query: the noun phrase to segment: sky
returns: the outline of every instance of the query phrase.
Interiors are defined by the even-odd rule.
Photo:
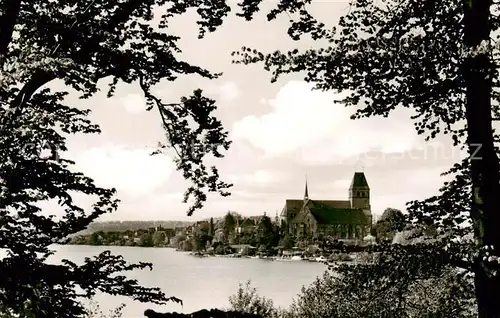
[[[321,200],[347,199],[350,181],[355,171],[364,171],[371,190],[372,213],[379,215],[388,207],[404,210],[406,201],[426,198],[435,194],[444,181],[439,175],[464,156],[458,149],[453,148],[450,140],[442,137],[428,144],[414,130],[409,111],[397,110],[388,118],[372,118],[354,121],[349,119],[354,110],[332,101],[342,97],[332,92],[313,91],[300,74],[283,77],[275,83],[270,82],[271,75],[259,65],[248,66],[232,64],[230,53],[246,45],[267,52],[297,48],[306,49],[316,45],[311,42],[293,42],[286,34],[289,19],[285,16],[271,23],[266,22],[265,14],[258,14],[253,22],[247,22],[232,14],[218,31],[197,40],[196,14],[188,14],[174,20],[171,25],[172,33],[181,36],[182,59],[213,71],[225,73],[218,80],[209,81],[192,76],[180,78],[176,81],[158,84],[154,91],[166,101],[175,101],[199,87],[218,102],[217,116],[221,119],[233,142],[225,158],[216,162],[223,180],[234,184],[229,197],[210,196],[204,208],[190,217],[186,216],[188,205],[182,203],[182,195],[188,185],[174,167],[171,157],[148,155],[159,141],[166,141],[156,110],[148,112],[139,88],[133,85],[120,85],[113,98],[107,99],[104,81],[103,90],[88,100],[79,100],[72,94],[67,102],[92,110],[91,119],[101,125],[102,133],[94,136],[72,136],[69,140],[69,156],[77,161],[76,168],[94,178],[98,186],[115,187],[122,202],[115,213],[104,216],[100,220],[194,220],[221,216],[230,210],[245,215],[267,214],[273,216],[283,208],[286,199],[299,199],[303,198],[305,178],[307,174],[310,198]],[[349,11],[348,0],[314,1],[310,9],[318,19],[334,24],[338,18]],[[266,1],[265,8],[273,8],[275,1]]]

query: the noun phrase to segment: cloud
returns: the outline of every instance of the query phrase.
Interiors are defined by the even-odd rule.
[[[97,185],[104,187],[114,187],[120,192],[135,195],[140,195],[150,193],[163,184],[170,176],[175,167],[172,162],[166,155],[159,155],[151,156],[152,149],[126,149],[128,148],[112,145],[107,146],[92,148],[83,152],[76,156],[76,168],[94,179]]]
[[[351,180],[337,180],[332,183],[332,188],[339,189],[343,189],[341,190],[348,189],[349,189],[351,182]]]
[[[296,153],[302,162],[315,163],[326,163],[333,159],[344,159],[370,151],[395,152],[402,152],[413,148],[417,142],[417,135],[408,117],[408,113],[395,114],[389,118],[371,118],[353,121],[349,118],[353,110],[332,101],[339,100],[344,96],[313,90],[309,83],[298,81],[290,81],[282,87],[274,99],[267,101],[274,111],[261,116],[249,115],[234,123],[231,137],[235,140],[246,140],[256,147],[264,150],[269,157]]]
[[[135,114],[141,113],[146,111],[146,103],[144,97],[138,94],[132,93],[134,94],[129,94],[121,98],[120,97],[120,102],[126,110],[128,112]]]
[[[218,85],[213,82],[210,82],[205,89],[206,92],[211,95],[218,95],[218,99],[225,102],[230,102],[235,100],[240,97],[241,93],[239,88],[235,82],[227,81],[219,85]]]
[[[255,186],[255,185],[259,186],[272,184],[283,180],[284,176],[278,172],[267,170],[262,170],[262,169],[251,173],[235,175],[235,174],[229,176],[228,179],[232,182],[237,183],[238,186]]]
[[[237,99],[240,95],[240,91],[237,85],[233,82],[227,82],[220,86],[219,87],[219,91],[221,98],[227,101],[231,101]]]

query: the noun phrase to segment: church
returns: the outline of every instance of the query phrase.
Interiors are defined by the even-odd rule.
[[[347,242],[354,242],[362,239],[370,233],[372,222],[372,216],[370,204],[370,190],[364,172],[355,172],[349,188],[348,200],[317,200],[309,198],[308,188],[306,179],[304,199],[287,199],[284,207],[281,213],[281,219],[286,223],[289,233],[295,235],[298,239],[305,238],[309,239],[327,236],[331,236]]]

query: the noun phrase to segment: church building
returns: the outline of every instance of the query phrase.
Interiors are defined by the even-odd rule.
[[[360,240],[370,233],[372,222],[372,216],[370,204],[370,190],[364,172],[355,172],[349,189],[348,200],[317,200],[309,198],[307,181],[306,179],[304,199],[287,199],[284,207],[281,213],[281,219],[286,223],[289,233],[296,235],[297,238],[317,238],[323,236],[332,236],[340,240],[349,241],[355,241]]]

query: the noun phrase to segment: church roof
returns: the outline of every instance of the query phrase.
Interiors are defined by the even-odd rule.
[[[370,222],[368,217],[364,213],[361,209],[341,208],[329,206],[325,204],[320,201],[312,201],[309,209],[311,213],[315,219],[319,224],[366,224]]]
[[[322,204],[332,208],[342,208],[346,209],[351,208],[351,202],[348,200],[314,200],[314,202]]]
[[[369,188],[365,175],[363,172],[355,172],[350,187],[351,190],[354,187],[364,187]]]
[[[282,212],[282,216],[287,216],[291,214],[296,214],[300,211],[304,204],[304,199],[288,199],[285,201],[285,205]]]
[[[304,205],[304,199],[288,199],[285,201],[285,205],[281,214],[283,216],[287,216],[291,214],[297,215],[300,211]],[[351,204],[349,200],[314,200],[314,201],[333,208],[342,208],[346,209],[351,207]]]

